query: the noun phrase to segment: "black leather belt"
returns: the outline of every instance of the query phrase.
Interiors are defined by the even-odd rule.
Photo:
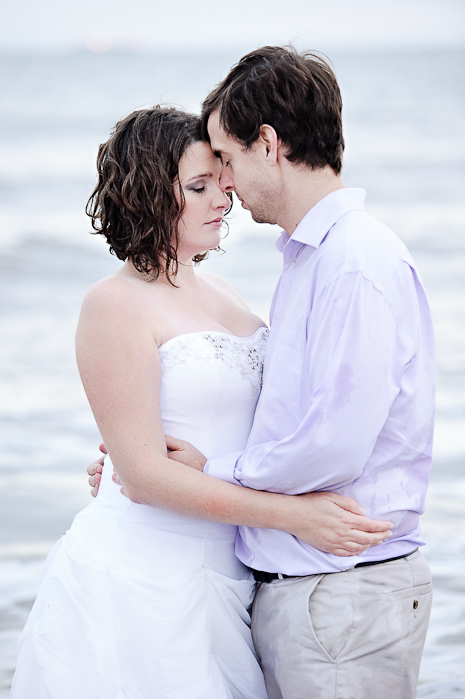
[[[369,561],[361,562],[357,564],[354,566],[355,568],[362,567],[385,563],[400,559],[405,558],[411,555],[417,551],[418,547],[417,548],[410,552],[406,554],[399,556],[387,559],[380,561]]]
[[[277,579],[285,579],[293,577],[307,577],[305,576],[297,576],[259,571],[253,569],[252,571],[257,582],[270,582]],[[408,553],[395,557],[378,561],[369,561],[361,562],[355,565],[354,568],[365,567],[367,566],[378,565],[408,557],[417,551],[418,547],[416,549]]]

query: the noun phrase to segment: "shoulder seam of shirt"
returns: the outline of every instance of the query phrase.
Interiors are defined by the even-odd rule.
[[[358,275],[366,282],[372,286],[372,287],[379,295],[387,308],[395,326],[397,336],[404,342],[406,341],[398,326],[395,316],[391,307],[382,290],[377,287],[374,282],[370,279],[360,270],[354,271],[344,271],[335,278],[327,283],[320,289],[315,297],[315,301],[319,298],[322,293],[330,286],[338,281],[343,277],[351,275]],[[412,358],[413,359],[416,353],[416,351]]]

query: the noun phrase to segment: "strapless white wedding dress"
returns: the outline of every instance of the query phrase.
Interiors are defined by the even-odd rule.
[[[187,518],[167,511],[130,502],[111,480],[112,465],[106,460],[99,494],[94,502],[77,515],[69,531],[58,542],[48,558],[38,596],[18,644],[18,662],[10,699],[266,699],[266,691],[251,639],[249,610],[255,587],[251,574],[234,555],[236,527]],[[267,330],[261,327],[252,337],[242,338],[214,331],[192,333],[173,338],[159,348],[162,368],[161,404],[164,433],[190,441],[208,457],[243,449],[250,430],[259,393]]]

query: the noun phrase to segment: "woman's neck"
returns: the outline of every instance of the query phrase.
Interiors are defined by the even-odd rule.
[[[175,264],[172,265],[172,272],[169,276],[166,272],[161,273],[157,279],[157,283],[167,284],[171,286],[174,284],[177,287],[188,287],[199,282],[195,272],[192,260],[178,260],[177,269]],[[149,276],[142,273],[137,270],[131,260],[126,260],[118,273],[119,276],[126,276],[143,281],[150,281]]]

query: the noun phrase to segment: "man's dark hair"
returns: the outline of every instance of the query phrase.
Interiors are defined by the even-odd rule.
[[[97,158],[98,182],[87,203],[86,212],[91,218],[94,231],[105,236],[111,251],[121,260],[130,259],[138,271],[155,280],[161,273],[166,272],[169,278],[177,272],[177,229],[185,204],[181,188],[176,196],[175,183],[178,178],[180,159],[190,145],[201,140],[199,117],[172,108],[158,106],[136,111],[117,123],[108,141],[100,145]],[[194,257],[195,263],[205,258],[208,252]]]
[[[299,53],[293,48],[266,46],[251,52],[245,56],[233,67],[228,75],[204,100],[201,117],[203,137],[208,138],[207,125],[209,117],[213,112],[218,111],[220,124],[225,131],[247,149],[256,141],[262,124],[267,124],[273,127],[286,149],[286,157],[290,162],[305,165],[313,169],[330,166],[337,175],[341,172],[344,146],[341,115],[342,101],[336,78],[328,63],[317,55],[309,52]]]

